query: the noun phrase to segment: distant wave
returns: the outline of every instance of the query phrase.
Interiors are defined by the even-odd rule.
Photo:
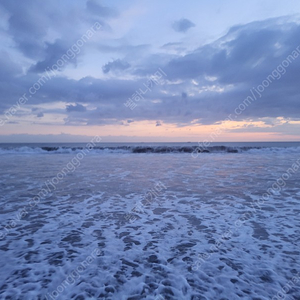
[[[176,153],[191,153],[197,155],[208,153],[240,153],[250,151],[250,152],[265,151],[296,151],[300,150],[300,147],[258,147],[248,146],[239,147],[217,146],[210,146],[206,148],[200,148],[196,146],[143,146],[130,145],[126,146],[97,146],[88,152],[95,153],[131,153],[135,154],[142,153],[155,153],[159,154]],[[85,149],[84,147],[69,147],[65,146],[63,147],[43,146],[39,147],[35,146],[28,146],[16,147],[11,146],[7,147],[0,147],[0,154],[39,154],[64,153],[77,153]]]

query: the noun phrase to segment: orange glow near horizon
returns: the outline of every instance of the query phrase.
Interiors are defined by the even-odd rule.
[[[202,142],[206,140],[210,142],[235,142],[239,141],[243,142],[260,141],[295,141],[300,140],[299,136],[285,135],[280,133],[267,131],[271,126],[267,125],[260,121],[256,122],[242,122],[228,121],[215,125],[196,125],[180,127],[174,124],[161,123],[161,126],[156,126],[156,121],[143,121],[128,123],[124,121],[122,125],[84,126],[52,125],[43,124],[25,123],[21,127],[20,124],[9,124],[5,125],[5,133],[0,129],[0,134],[5,135],[20,134],[24,134],[24,127],[29,135],[60,135],[61,133],[73,135],[88,136],[93,136],[97,135],[103,137],[103,142],[107,136],[111,140],[115,137],[116,142],[124,140],[129,141],[131,137],[133,141],[148,141],[185,142]],[[247,132],[248,127],[260,129],[252,132]],[[266,131],[263,131],[264,127]]]

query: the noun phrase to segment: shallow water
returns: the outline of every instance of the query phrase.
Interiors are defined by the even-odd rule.
[[[300,157],[297,149],[277,151],[254,150],[242,153],[201,154],[196,160],[189,154],[149,154],[91,153],[73,165],[74,169],[53,184],[45,183],[54,179],[73,158],[75,154],[7,154],[0,157],[1,212],[0,251],[0,299],[210,299],[271,299],[281,292],[288,299],[300,299],[300,213],[300,170],[288,177],[276,190],[271,189],[267,200],[261,200],[262,196]],[[36,205],[31,200],[44,189],[44,195]],[[289,288],[285,288],[286,294],[282,290],[290,281]],[[26,216],[20,217],[22,211],[26,211]]]

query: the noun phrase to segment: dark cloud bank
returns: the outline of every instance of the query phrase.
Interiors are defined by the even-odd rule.
[[[35,105],[47,104],[58,101],[65,102],[65,110],[57,109],[56,113],[67,114],[66,124],[83,125],[121,124],[129,119],[133,121],[146,120],[159,121],[157,127],[164,123],[174,123],[181,127],[193,124],[212,124],[224,120],[251,94],[250,89],[256,88],[273,73],[273,79],[256,100],[237,116],[237,120],[256,120],[260,118],[272,118],[281,117],[298,120],[300,115],[299,98],[300,94],[299,81],[300,58],[296,57],[297,46],[300,50],[300,24],[290,18],[278,18],[232,27],[226,35],[212,43],[199,47],[183,56],[163,53],[155,53],[139,57],[137,52],[126,51],[126,60],[124,56],[124,49],[143,47],[134,45],[114,48],[114,55],[119,57],[99,67],[103,74],[109,74],[109,78],[103,79],[88,77],[77,80],[66,78],[60,73],[44,84],[36,94],[32,95],[28,104]],[[38,7],[37,1],[32,0],[13,5],[11,1],[3,0],[0,5],[9,15],[7,32],[12,38],[19,52],[33,61],[25,73],[18,61],[4,51],[0,57],[1,74],[0,79],[0,112],[4,113],[8,109],[43,75],[46,67],[54,63],[82,33],[83,24],[87,28],[95,22],[102,24],[104,30],[109,30],[108,19],[118,18],[119,13],[114,9],[101,6],[95,1],[88,1],[84,7],[84,12],[73,15],[53,15],[56,1]],[[137,90],[144,88],[147,80],[159,67],[166,75],[163,84],[157,84],[144,95],[144,99],[139,101],[136,108],[131,110],[123,105]],[[173,24],[174,31],[185,32],[195,25],[191,21],[183,19]],[[61,37],[51,42],[47,40],[47,33],[50,28],[61,33]],[[103,44],[94,46],[100,56],[112,46]],[[289,59],[289,64],[282,70],[282,64],[291,54],[295,59]],[[71,61],[70,67],[76,67],[76,63],[83,51]],[[72,25],[71,35],[68,17]]]

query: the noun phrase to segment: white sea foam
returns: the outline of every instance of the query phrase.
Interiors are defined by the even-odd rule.
[[[87,155],[75,172],[69,174],[56,186],[56,190],[48,195],[22,219],[17,220],[16,215],[40,190],[45,182],[57,174],[72,158],[72,154],[5,155],[0,159],[1,187],[1,232],[7,233],[0,241],[0,299],[49,299],[59,291],[58,299],[131,299],[273,299],[300,270],[299,234],[300,218],[300,171],[289,178],[284,187],[258,206],[253,206],[274,182],[300,157],[296,151],[285,151],[283,160],[281,151],[248,151],[244,153],[218,153],[200,156],[195,160],[188,154],[160,155],[156,154],[122,155],[112,153],[103,155]],[[286,298],[300,299],[300,280],[287,292]],[[99,249],[99,255],[87,264],[82,272],[74,273],[87,259],[95,249]],[[237,221],[250,210],[252,215],[239,226]],[[155,191],[155,186],[159,181],[166,187]],[[130,213],[136,217],[130,220],[125,217]],[[72,272],[68,285],[63,283]],[[141,210],[133,209],[141,202]],[[8,225],[11,220],[15,220],[15,226]],[[152,190],[151,199],[146,196]]]
[[[299,143],[274,143],[270,145],[267,143],[238,143],[212,144],[205,148],[200,149],[196,143],[179,143],[159,144],[161,143],[153,144],[116,144],[100,143],[95,146],[89,152],[96,154],[139,154],[144,153],[165,154],[182,153],[180,154],[191,153],[193,158],[210,153],[241,153],[248,152],[253,154],[266,152],[271,153],[300,153],[300,147]],[[18,145],[11,144],[5,145],[0,145],[0,155],[11,154],[15,155],[18,154],[71,154],[71,153],[75,154],[81,152],[86,145],[82,144],[75,144],[71,145],[65,144],[64,145],[58,144],[48,144],[50,145],[36,144]]]

